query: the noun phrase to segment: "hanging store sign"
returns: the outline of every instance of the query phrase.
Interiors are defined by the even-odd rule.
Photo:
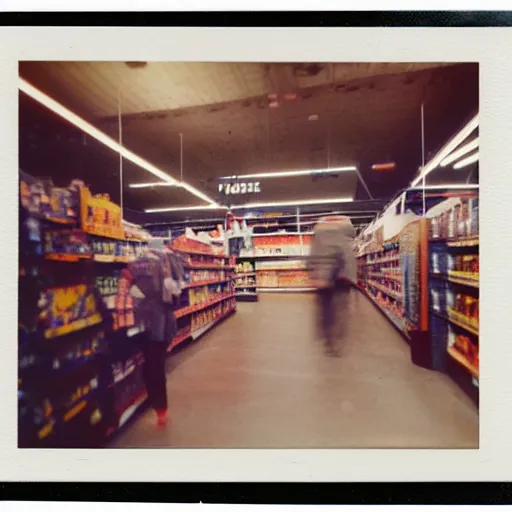
[[[81,191],[81,216],[82,230],[87,233],[99,236],[122,240],[125,238],[124,229],[122,222],[121,208],[116,204],[104,198],[93,197],[88,187],[83,187]]]
[[[261,192],[261,186],[259,181],[238,179],[232,178],[234,179],[223,179],[219,180],[218,185],[218,191],[221,195],[226,196],[233,196],[255,194]]]

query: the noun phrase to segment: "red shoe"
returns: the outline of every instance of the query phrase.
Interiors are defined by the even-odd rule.
[[[157,418],[157,427],[160,428],[165,428],[167,425],[167,411],[166,409],[164,410],[156,410]]]

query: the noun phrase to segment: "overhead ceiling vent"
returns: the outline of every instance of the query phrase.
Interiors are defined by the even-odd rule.
[[[129,61],[124,63],[130,68],[133,69],[138,69],[146,67],[148,64],[148,62],[138,61]]]

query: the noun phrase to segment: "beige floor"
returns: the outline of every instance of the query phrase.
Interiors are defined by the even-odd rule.
[[[172,423],[164,430],[156,430],[152,410],[145,412],[116,437],[110,447],[292,448],[478,448],[478,413],[476,407],[449,377],[414,366],[410,361],[409,346],[389,323],[362,294],[354,292],[347,317],[348,329],[340,358],[328,358],[323,354],[315,332],[314,294],[261,294],[259,303],[240,303],[236,314],[169,360],[168,391],[171,405]]]

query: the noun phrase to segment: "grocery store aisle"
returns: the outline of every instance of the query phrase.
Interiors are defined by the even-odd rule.
[[[237,313],[199,340],[171,358],[168,384],[172,421],[165,430],[156,430],[152,411],[146,411],[116,437],[110,447],[282,448],[478,448],[478,414],[475,406],[448,376],[415,367],[410,361],[409,346],[363,294],[354,291],[348,316],[350,323],[340,359],[325,357],[315,334],[314,294],[261,294],[259,303],[240,303]]]

